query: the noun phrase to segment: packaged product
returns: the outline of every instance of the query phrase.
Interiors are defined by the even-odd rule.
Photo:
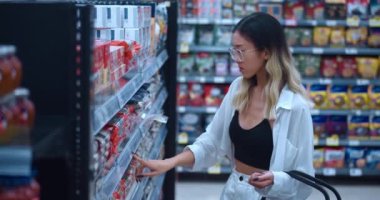
[[[233,10],[235,19],[236,18],[242,18],[247,15],[245,8],[245,7],[244,3],[239,3],[235,1],[234,0]]]
[[[322,76],[327,78],[331,78],[336,76],[337,74],[338,66],[338,62],[336,58],[337,57],[325,57],[321,59],[323,60],[322,61],[320,71]]]
[[[380,138],[380,116],[373,116],[371,117],[370,128],[370,139],[372,140],[374,139],[379,140]]]
[[[379,48],[380,46],[380,29],[378,28],[376,29],[374,28],[370,30],[370,34],[368,38],[368,45],[371,47],[375,48]]]
[[[186,84],[178,84],[177,87],[178,100],[177,101],[179,106],[184,106],[188,105],[189,96],[188,85]]]
[[[335,27],[331,29],[330,44],[333,47],[344,47],[345,43],[345,28],[343,27]]]
[[[205,85],[205,105],[208,106],[220,106],[221,103],[224,97],[224,93],[223,88],[217,85]]]
[[[350,16],[357,16],[363,19],[366,19],[368,15],[368,10],[369,0],[346,0],[347,2],[347,15]]]
[[[358,66],[358,71],[362,78],[375,78],[377,75],[379,67],[379,61],[377,58],[369,57],[356,57],[356,59]]]
[[[324,18],[324,0],[307,0],[306,3],[305,10],[306,8],[306,19],[313,20],[323,20]]]
[[[360,46],[365,46],[367,42],[368,32],[368,28],[366,27],[349,27],[346,31],[346,44],[349,45],[353,46],[357,46],[362,47]]]
[[[350,103],[351,109],[368,109],[369,107],[369,99],[368,90],[368,86],[360,86],[356,85],[351,87],[349,95],[350,97]]]
[[[315,27],[313,33],[313,37],[314,45],[319,46],[327,46],[329,44],[329,40],[331,35],[331,28],[327,27]]]
[[[179,29],[179,33],[178,34],[179,38],[178,39],[179,44],[186,44],[190,45],[191,44],[195,44],[195,35],[196,31],[195,30],[195,26],[187,25],[181,25]]]
[[[315,148],[313,154],[313,164],[314,168],[321,168],[323,167],[324,159],[324,148]]]
[[[326,124],[326,129],[328,134],[332,136],[335,135],[344,138],[347,136],[347,129],[348,131],[347,122],[347,116],[341,115],[330,115]]]
[[[299,30],[299,36],[300,36],[299,40],[299,44],[302,46],[311,46],[312,44],[312,29],[307,28],[303,28]]]
[[[213,70],[214,64],[214,59],[213,55],[212,55],[208,53],[198,53],[196,56],[196,68],[198,73],[204,75],[209,75],[214,73],[214,68]]]
[[[380,109],[380,86],[378,85],[370,85],[369,88],[368,92],[369,94],[369,104],[371,109]]]
[[[348,86],[346,85],[334,85],[329,87],[329,95],[328,93],[329,105],[330,109],[349,109],[350,107],[349,103]]]
[[[194,139],[199,136],[202,132],[202,128],[201,124],[202,120],[202,116],[199,114],[191,113],[187,113],[179,116],[179,134],[186,134],[189,139]]]
[[[215,75],[218,76],[224,76],[228,75],[229,71],[228,73],[229,59],[229,55],[223,54],[219,54],[221,55],[216,55],[215,60]]]
[[[346,19],[346,0],[326,0],[325,3],[325,19],[339,20],[343,20]]]
[[[338,73],[340,77],[347,78],[353,78],[358,76],[358,69],[355,57],[342,57],[338,56],[337,58],[338,64]]]
[[[304,1],[298,0],[288,0],[290,1],[286,1],[285,4],[284,8],[285,10],[285,14],[284,12],[285,19],[291,19],[300,20],[304,19]]]
[[[295,64],[296,66],[299,70],[302,76],[309,77],[315,77],[319,76],[319,72],[320,62],[321,57],[320,56],[310,55],[297,55],[299,56],[295,56]]]
[[[349,127],[348,135],[350,139],[352,139],[367,140],[369,137],[369,116],[351,116],[350,115],[349,120],[348,129]]]
[[[216,27],[215,40],[215,45],[218,46],[229,46],[231,45],[232,31],[232,26],[218,26]]]
[[[320,109],[324,109],[328,108],[327,89],[327,85],[320,85],[316,84],[310,86],[310,97],[314,103],[315,104],[315,108]]]
[[[204,104],[204,89],[202,84],[195,83],[191,83],[193,84],[190,84],[189,99],[189,104],[192,106],[203,106]]]
[[[290,28],[286,27],[284,31],[285,31],[286,38],[288,46],[298,46],[299,44],[299,33],[297,28]]]
[[[367,163],[367,168],[372,169],[380,170],[380,150],[378,149],[369,149],[366,157]]]
[[[328,118],[327,116],[321,115],[313,115],[312,118],[313,124],[314,136],[315,136],[319,138],[326,138],[327,136],[327,131],[326,126]]]
[[[179,73],[183,75],[185,75],[189,74],[194,73],[195,60],[195,56],[192,54],[180,54],[179,59],[179,64],[178,69],[179,67]]]
[[[214,27],[209,25],[202,25],[198,26],[198,44],[201,45],[213,45],[214,43]]]
[[[370,0],[370,15],[375,16],[375,15],[379,16],[380,14],[380,2],[377,0]]]
[[[366,160],[366,148],[354,148],[350,147],[352,148],[346,148],[346,157],[345,155],[346,161],[346,166],[349,168],[365,168],[367,163]]]
[[[264,12],[270,14],[277,19],[280,20],[282,19],[283,13],[282,14],[283,8],[282,3],[259,3],[258,6],[258,11],[260,12]]]
[[[330,148],[325,148],[325,158],[324,167],[333,168],[343,168],[344,166],[345,156],[345,152],[344,148],[334,148],[328,147]]]

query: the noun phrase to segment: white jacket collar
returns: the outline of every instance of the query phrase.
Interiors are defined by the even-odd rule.
[[[292,104],[295,93],[289,89],[287,83],[281,91],[280,96],[278,102],[276,106],[276,110],[277,112],[278,108],[281,108],[285,109],[290,110],[292,109]]]

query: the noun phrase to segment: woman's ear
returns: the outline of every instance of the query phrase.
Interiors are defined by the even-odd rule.
[[[264,58],[265,60],[269,60],[270,56],[270,53],[268,49],[265,49],[264,52]]]

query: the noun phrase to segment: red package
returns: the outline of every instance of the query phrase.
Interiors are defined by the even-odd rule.
[[[327,58],[323,58],[322,61],[320,72],[324,77],[329,78],[335,77],[337,75],[338,65],[337,59],[333,57],[325,57]]]
[[[325,19],[324,18],[324,1],[322,0],[315,0],[313,1],[307,1],[306,6],[306,19],[321,20]]]
[[[343,168],[344,166],[345,156],[345,152],[344,148],[325,148],[325,161],[324,166],[330,168]]]
[[[285,4],[285,19],[287,19],[302,20],[304,17],[304,4],[302,0],[294,0],[292,1],[287,1]]]
[[[189,102],[191,106],[203,106],[204,104],[204,100],[203,96],[204,94],[204,90],[203,85],[197,83],[193,83],[191,84],[190,85],[189,98]]]
[[[208,106],[219,106],[221,103],[224,97],[224,95],[225,93],[223,88],[216,85],[206,85],[205,88],[205,105]]]
[[[352,78],[357,77],[358,73],[358,67],[356,61],[357,60],[353,57],[347,57],[341,58],[343,57],[338,57],[338,75],[344,78]]]
[[[188,85],[186,84],[180,84],[178,85],[177,85],[178,103],[179,106],[186,106],[188,104],[189,96]]]

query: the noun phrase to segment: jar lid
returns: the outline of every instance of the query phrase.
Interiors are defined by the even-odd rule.
[[[26,97],[30,95],[30,93],[28,89],[24,88],[17,88],[15,91],[15,96],[18,97],[23,97],[27,96]]]

